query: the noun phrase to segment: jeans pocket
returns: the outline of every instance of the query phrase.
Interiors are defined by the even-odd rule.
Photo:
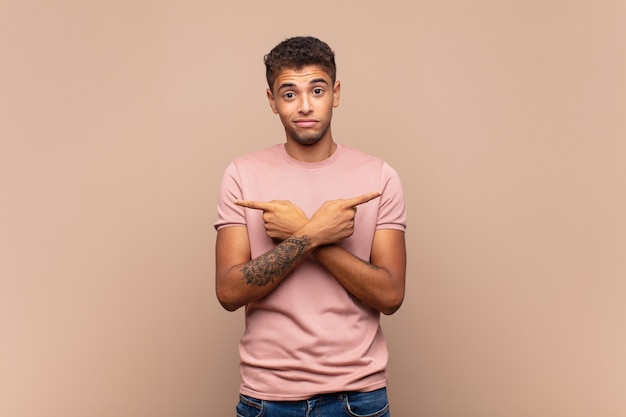
[[[255,398],[243,395],[240,395],[240,398],[236,408],[237,417],[259,417],[263,415],[264,407],[263,401]]]
[[[356,417],[379,417],[388,416],[389,407],[386,389],[384,388],[370,392],[357,392],[347,394],[345,398],[345,405],[349,416]]]

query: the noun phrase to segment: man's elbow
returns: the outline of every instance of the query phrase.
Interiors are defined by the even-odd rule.
[[[234,312],[235,311],[242,306],[239,305],[234,303],[230,303],[219,300],[222,307],[226,310],[230,312]]]
[[[399,292],[387,298],[386,302],[380,307],[379,311],[385,315],[391,315],[398,311],[402,304],[404,299],[404,292]]]
[[[216,295],[219,302],[222,307],[226,310],[230,312],[236,311],[238,309],[244,304],[234,297],[227,291],[221,290],[218,288],[216,291]]]

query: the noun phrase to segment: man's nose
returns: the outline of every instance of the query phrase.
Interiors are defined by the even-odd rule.
[[[303,114],[307,114],[312,112],[313,111],[313,107],[312,102],[309,96],[307,95],[302,95],[300,98],[299,112]]]

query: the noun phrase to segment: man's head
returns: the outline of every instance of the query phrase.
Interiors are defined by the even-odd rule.
[[[336,79],[336,69],[334,53],[328,45],[315,37],[306,37],[294,37],[287,39],[276,46],[266,55],[264,59],[266,67],[266,76],[269,88],[273,91],[276,77],[282,69],[301,69],[306,66],[317,66],[327,72],[333,84]]]

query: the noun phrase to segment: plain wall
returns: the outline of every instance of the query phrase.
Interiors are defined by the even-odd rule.
[[[243,329],[242,312],[226,313],[214,296],[214,250],[217,189],[225,166],[237,155],[285,140],[282,127],[266,102],[263,57],[275,44],[293,35],[317,35],[336,50],[343,99],[334,117],[334,139],[385,158],[402,175],[409,213],[407,294],[401,311],[382,320],[390,349],[390,398],[394,417],[551,417],[626,416],[626,76],[626,3],[622,1],[318,1],[313,3],[210,1],[3,1],[0,5],[0,415],[8,417],[98,417],[233,416],[239,386],[237,340]]]

